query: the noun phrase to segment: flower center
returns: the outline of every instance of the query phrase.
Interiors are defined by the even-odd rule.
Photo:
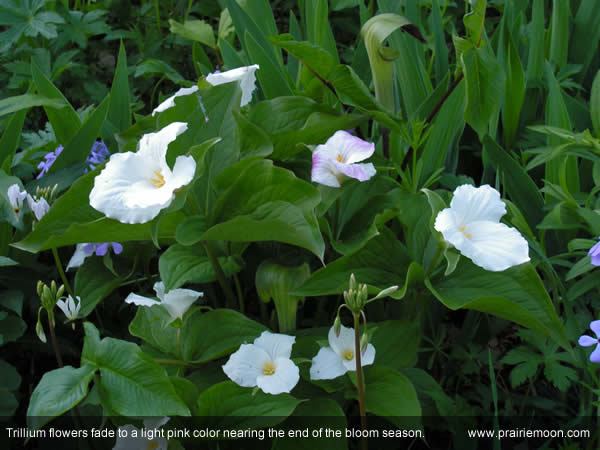
[[[473,235],[467,231],[467,229],[466,225],[462,225],[457,229],[468,239],[472,239],[473,237]]]
[[[340,153],[338,153],[337,157],[336,155],[336,160],[341,163],[345,162],[344,161],[344,158],[342,154]]]
[[[160,188],[165,185],[165,179],[160,170],[155,170],[153,174],[153,176],[150,180],[150,181],[156,188]]]
[[[349,350],[345,350],[342,354],[343,359],[344,359],[347,361],[352,361],[354,358],[354,353],[352,350],[348,349]]]
[[[270,361],[269,361],[265,363],[262,370],[264,375],[269,376],[273,375],[275,373],[276,369],[275,365]]]
[[[147,446],[147,450],[155,450],[159,448],[159,443],[154,440],[150,442],[149,442]]]

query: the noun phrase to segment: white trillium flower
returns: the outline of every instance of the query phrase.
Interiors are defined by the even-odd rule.
[[[501,217],[506,214],[506,205],[501,201],[499,192],[488,185],[484,185],[478,188],[470,185],[461,185],[454,192],[450,207],[439,212],[436,218],[434,228],[443,235],[444,239],[477,265],[489,271],[502,271],[512,267],[529,261],[528,243],[519,231],[500,222]]]
[[[109,217],[128,224],[145,223],[155,218],[162,210],[170,205],[175,196],[174,191],[192,182],[197,164],[191,156],[178,156],[172,171],[168,165],[166,159],[167,148],[179,135],[187,130],[187,123],[174,122],[157,132],[144,135],[140,140],[138,152],[114,153],[100,174],[95,178],[94,185],[89,197],[91,206]]]
[[[74,299],[70,294],[66,299],[62,299],[58,300],[56,304],[61,310],[69,321],[72,321],[78,318],[80,310],[81,304],[81,300],[79,296],[76,296]]]
[[[244,106],[251,101],[253,93],[256,88],[256,76],[255,72],[259,69],[259,65],[255,65],[247,66],[234,69],[224,72],[217,72],[209,74],[206,78],[206,81],[213,86],[239,81],[242,92],[241,106]]]
[[[258,387],[265,393],[275,395],[282,393],[288,393],[295,387],[299,380],[299,369],[290,359],[292,348],[296,337],[264,331],[252,344],[242,344],[238,350],[232,354],[223,368],[226,375],[237,384],[243,387]]]
[[[35,198],[27,193],[27,200],[29,207],[33,213],[37,221],[40,221],[50,209],[50,206],[45,198],[41,197],[39,198]]]
[[[153,110],[152,114],[153,116],[160,112],[164,111],[175,106],[175,98],[177,97],[190,95],[198,91],[198,86],[193,86],[188,88],[181,88],[172,96],[168,98],[161,103]]]
[[[26,191],[21,191],[21,190],[18,184],[13,184],[8,188],[7,193],[7,197],[11,206],[13,210],[18,217],[22,209],[23,204],[28,195]]]
[[[340,329],[340,333],[337,337],[333,326],[329,331],[328,336],[329,346],[321,348],[316,356],[313,358],[310,370],[310,378],[313,380],[324,380],[333,379],[343,375],[349,371],[356,371],[354,329],[346,327],[342,325]],[[373,364],[375,357],[375,349],[372,344],[368,344],[361,354],[361,367]]]
[[[163,282],[156,282],[153,287],[157,296],[160,301],[138,295],[131,292],[125,300],[126,303],[134,304],[138,306],[151,307],[158,305],[163,306],[167,311],[171,317],[171,322],[177,319],[182,319],[185,313],[197,299],[203,296],[204,293],[188,289],[175,289],[165,293],[165,287]]]
[[[113,450],[168,450],[168,442],[166,438],[158,436],[153,439],[148,439],[146,436],[142,437],[141,430],[132,425],[127,425],[119,427],[121,433],[117,434],[117,439]],[[164,418],[152,419],[146,419],[143,421],[144,429],[149,430],[159,429],[169,421],[170,417],[162,417]],[[123,437],[118,436],[123,435]]]
[[[331,187],[340,187],[346,178],[352,178],[365,182],[375,175],[376,171],[372,163],[357,164],[372,156],[375,150],[374,144],[363,140],[345,131],[338,131],[324,143],[316,147],[312,155],[311,181]]]

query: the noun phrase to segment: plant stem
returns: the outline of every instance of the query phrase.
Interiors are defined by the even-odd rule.
[[[236,290],[237,297],[239,302],[240,310],[241,313],[245,313],[245,302],[240,282],[238,277],[237,274],[234,274],[233,277]]]
[[[355,345],[356,378],[357,382],[358,397],[361,420],[361,428],[364,432],[367,428],[365,392],[364,377],[361,361],[360,315],[360,314],[353,313],[354,323]],[[365,450],[369,447],[366,439],[364,436],[361,440],[361,448]]]
[[[75,298],[74,292],[69,282],[63,269],[62,263],[60,257],[56,248],[52,248],[52,252],[57,270],[64,286],[68,294]]]
[[[50,337],[51,342],[55,355],[58,366],[61,368],[64,366],[60,349],[56,336],[54,328],[54,320],[49,313],[48,317]]]
[[[235,308],[236,302],[234,293],[231,287],[227,281],[225,274],[222,268],[209,243],[205,241],[203,244],[206,252],[214,271],[215,271],[218,281],[225,295],[227,307],[231,308]]]

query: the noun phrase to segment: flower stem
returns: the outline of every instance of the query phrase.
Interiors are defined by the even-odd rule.
[[[74,292],[69,282],[63,269],[62,263],[60,257],[56,248],[52,248],[52,252],[57,270],[64,286],[68,294],[75,298]]]
[[[216,274],[219,283],[225,295],[227,307],[234,308],[236,304],[235,296],[233,291],[231,287],[227,281],[225,274],[222,268],[209,243],[205,241],[203,244],[207,255],[214,270]]]
[[[55,332],[54,327],[55,323],[53,318],[49,313],[48,317],[49,329],[51,344],[53,348],[58,366],[61,368],[64,366],[60,349]]]
[[[355,352],[356,374],[359,408],[361,419],[361,428],[364,432],[367,427],[365,393],[364,376],[361,361],[361,355],[362,357],[361,349],[360,326],[360,314],[353,313],[354,323],[355,345]],[[369,447],[366,438],[361,438],[361,448],[365,450]]]

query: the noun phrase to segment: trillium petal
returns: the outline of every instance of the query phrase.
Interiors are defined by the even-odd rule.
[[[152,161],[158,162],[166,164],[166,155],[169,144],[175,140],[178,136],[187,130],[187,124],[180,122],[174,122],[155,132],[146,134],[141,137],[139,144],[139,149],[137,154]]]
[[[375,148],[374,144],[363,140],[345,131],[341,130],[336,132],[333,136],[329,138],[325,145],[334,155],[334,159],[337,154],[341,155],[345,164],[353,164],[364,160],[370,157],[374,154]]]
[[[322,154],[320,154],[315,151],[312,156],[312,160],[311,181],[330,187],[339,188],[341,185],[335,165],[332,160],[329,159]]]
[[[242,67],[223,72],[210,73],[206,78],[206,81],[213,86],[224,84],[236,81],[240,81],[240,86],[242,91],[241,106],[244,106],[250,102],[252,98],[252,95],[256,87],[256,76],[255,72],[259,69],[259,65],[252,65],[250,66]]]
[[[331,327],[328,333],[328,341],[330,346],[338,355],[342,355],[344,351],[350,350],[354,351],[354,329],[342,325],[340,329],[340,333],[338,337],[335,332],[334,327]]]
[[[600,320],[595,320],[590,323],[590,329],[595,333],[596,337],[598,337],[600,340]]]
[[[190,95],[198,91],[198,86],[193,86],[188,88],[181,88],[177,91],[176,91],[174,95],[168,98],[161,103],[153,110],[152,114],[153,116],[160,112],[162,112],[174,106],[175,106],[175,97]]]
[[[346,176],[360,181],[366,181],[373,177],[376,173],[376,170],[372,163],[360,164],[350,164],[334,163],[339,172],[340,172]]]
[[[134,293],[131,293],[126,297],[125,302],[130,304],[134,304],[138,306],[150,307],[162,304],[158,301],[145,297],[139,295]]]
[[[529,255],[528,243],[518,231],[501,223],[496,223],[487,221],[471,222],[461,233],[466,237],[462,242],[453,243],[462,254],[470,259],[477,265],[489,271],[502,271],[530,260]]]
[[[361,365],[362,367],[373,364],[375,357],[375,349],[372,344],[368,344],[364,352],[361,356]],[[347,360],[342,358],[342,362],[345,367],[348,371],[356,371],[356,361],[355,357],[350,360]]]
[[[258,377],[263,375],[264,365],[270,361],[269,356],[265,350],[252,344],[242,344],[238,350],[232,354],[227,362],[223,367],[225,374],[233,381],[237,384],[243,387],[253,387],[257,386],[257,381]]]
[[[283,334],[273,333],[265,331],[254,341],[254,345],[255,345],[265,350],[270,356],[274,360],[278,358],[290,358],[293,344],[295,343],[295,337]]]
[[[171,177],[168,182],[169,184],[169,188],[173,190],[177,189],[190,183],[194,176],[196,168],[196,163],[193,157],[189,156],[178,156],[175,161],[175,162]]]
[[[88,244],[83,243],[77,244],[74,252],[67,265],[66,269],[67,271],[71,269],[80,267],[88,256],[88,255],[84,249],[84,247]]]
[[[263,392],[274,395],[285,393],[289,393],[297,384],[299,380],[299,368],[288,358],[278,358],[274,361],[275,371],[272,375],[266,375],[262,374],[257,377],[256,381],[257,385]]]
[[[164,300],[165,296],[165,287],[163,282],[161,281],[157,281],[153,286],[153,290],[155,291],[156,295],[161,301]]]
[[[322,380],[333,379],[343,375],[347,372],[347,369],[343,363],[342,357],[329,347],[323,347],[312,360],[312,364],[310,370],[310,378],[313,380]]]
[[[477,188],[470,185],[462,185],[455,189],[450,207],[455,213],[462,224],[467,224],[474,221],[484,221],[499,222],[501,218],[506,212],[506,207],[500,198],[499,192],[488,185],[484,185]]]
[[[165,294],[164,299],[161,303],[167,310],[173,319],[182,318],[185,313],[198,298],[203,295],[203,293],[187,289],[175,289]]]
[[[578,344],[583,347],[587,347],[591,346],[599,344],[598,343],[598,339],[590,336],[585,335],[581,335],[578,341]]]

